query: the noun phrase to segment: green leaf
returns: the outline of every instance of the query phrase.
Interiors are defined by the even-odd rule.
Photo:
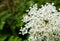
[[[0,22],[0,30],[2,30],[5,23],[4,21],[2,22]]]
[[[12,15],[7,13],[9,12],[5,11],[1,13],[0,14],[0,21],[4,21],[10,16]]]
[[[1,12],[0,15],[0,30],[2,30],[5,23],[5,20],[11,16],[12,15],[7,13],[9,12],[5,11],[3,12]]]
[[[2,35],[4,36],[0,36],[0,41],[4,41],[7,37],[7,35]]]
[[[29,41],[25,39],[24,41]]]
[[[11,36],[8,41],[21,41],[22,39],[16,36],[15,38],[15,36]]]
[[[4,7],[5,5],[4,4],[0,4],[0,8]]]

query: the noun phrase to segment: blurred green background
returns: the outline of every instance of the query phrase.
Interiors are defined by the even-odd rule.
[[[38,4],[38,7],[41,7],[41,5],[47,3],[48,2],[49,3],[53,3],[51,2],[55,3],[56,8],[57,6],[57,11],[60,6],[60,0],[0,0],[0,41],[29,41],[27,40],[28,38],[28,34],[24,35],[24,36],[20,34],[19,36],[19,30],[21,26],[24,26],[24,23],[20,20],[24,17],[22,17],[24,13],[25,14],[27,9],[29,9],[29,7],[36,3]],[[56,41],[57,41],[57,40],[56,39]]]

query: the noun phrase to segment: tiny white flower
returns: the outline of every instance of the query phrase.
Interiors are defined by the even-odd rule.
[[[45,3],[48,4],[50,3]]]
[[[51,4],[54,5],[54,3]]]
[[[60,8],[59,9],[60,11]]]
[[[26,12],[29,12],[29,10],[26,10]]]

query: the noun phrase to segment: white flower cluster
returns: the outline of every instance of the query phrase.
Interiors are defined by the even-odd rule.
[[[31,41],[55,41],[56,39],[60,39],[60,12],[57,11],[55,5],[54,7],[54,3],[50,4],[51,3],[46,3],[45,5],[41,5],[42,7],[38,9],[37,4],[33,5],[34,6],[29,8],[31,9],[26,11],[29,13],[25,15],[22,21],[26,23],[25,27],[23,29],[22,26],[20,30],[22,33],[21,34],[23,35],[27,33],[31,34],[30,35],[28,40]],[[30,30],[29,31],[29,29],[30,29]]]

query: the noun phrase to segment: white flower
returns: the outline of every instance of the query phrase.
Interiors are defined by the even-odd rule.
[[[60,11],[60,8],[59,9]]]
[[[23,35],[27,33],[31,34],[30,35],[28,40],[31,41],[56,41],[53,39],[55,39],[59,38],[60,40],[60,12],[57,11],[55,6],[54,5],[53,7],[54,3],[50,4],[51,3],[46,3],[45,5],[41,5],[42,7],[38,9],[37,4],[33,5],[34,6],[29,8],[31,9],[26,11],[29,13],[25,16],[24,16],[22,21],[26,23],[25,27],[20,29],[20,30],[22,33],[20,34],[24,34]],[[30,29],[29,31],[27,30]]]

